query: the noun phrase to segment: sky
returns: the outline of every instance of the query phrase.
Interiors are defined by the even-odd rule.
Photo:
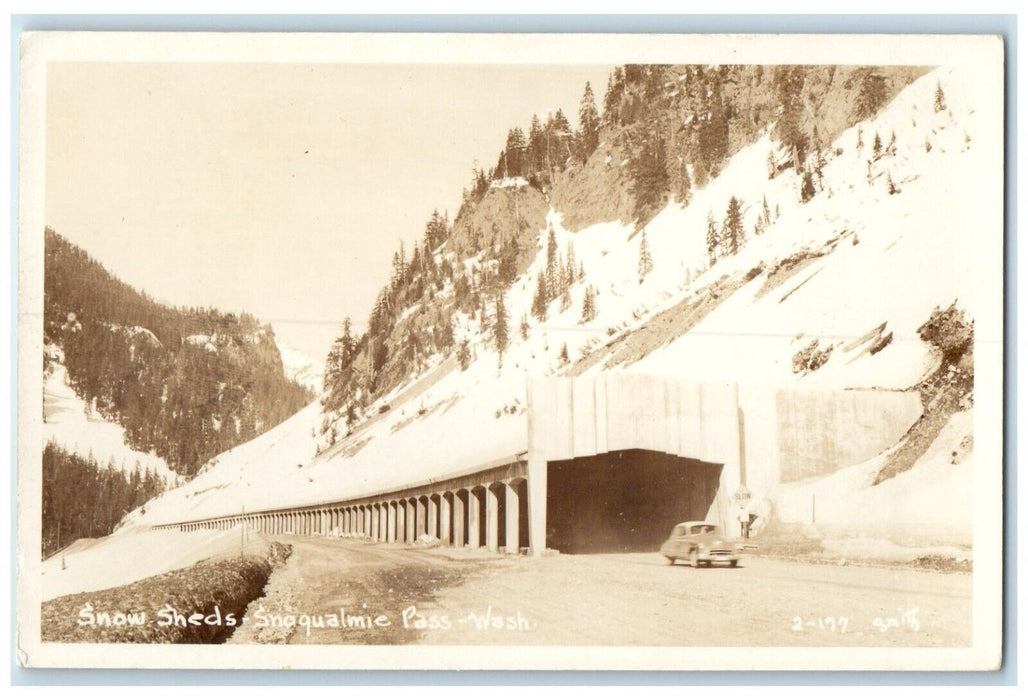
[[[279,338],[320,361],[347,315],[362,328],[400,240],[408,246],[420,236],[433,209],[448,210],[452,221],[476,163],[486,169],[493,166],[511,127],[527,129],[531,116],[562,108],[574,125],[585,82],[601,97],[612,66],[419,65],[162,63],[50,63],[47,87],[46,223],[88,253],[120,278],[166,303],[248,311],[273,325]]]

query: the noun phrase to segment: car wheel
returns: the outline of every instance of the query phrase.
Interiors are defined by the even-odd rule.
[[[733,568],[737,567],[738,561],[739,560],[731,560],[730,562],[730,566]]]
[[[696,550],[692,550],[690,557],[690,563],[693,568],[698,568],[699,565],[698,554]]]

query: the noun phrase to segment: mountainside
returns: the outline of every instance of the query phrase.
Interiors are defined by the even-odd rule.
[[[48,349],[44,356],[44,377],[60,376],[88,406],[89,414],[123,426],[125,443],[134,450],[155,455],[178,474],[191,475],[212,456],[252,438],[292,415],[309,400],[309,392],[284,376],[282,360],[270,326],[261,326],[254,317],[203,309],[179,309],[159,304],[112,276],[82,250],[48,228],[45,235],[44,341]],[[83,436],[79,449],[89,449]]]
[[[552,146],[538,154],[531,138],[507,140],[523,158],[502,157],[492,180],[480,172],[455,223],[434,214],[421,244],[409,257],[401,248],[362,337],[344,331],[328,360],[321,411],[311,406],[268,433],[212,461],[194,481],[153,501],[132,520],[156,523],[345,498],[429,479],[526,449],[526,376],[629,372],[786,387],[920,390],[926,413],[894,449],[849,473],[857,497],[840,501],[826,518],[850,523],[859,503],[901,504],[909,491],[870,482],[931,473],[937,507],[967,491],[974,459],[969,449],[973,384],[973,285],[967,265],[974,247],[976,177],[992,156],[976,146],[985,133],[975,107],[983,99],[975,76],[953,69],[690,67],[627,67],[614,75],[592,139],[582,130],[566,140],[565,164],[556,168]],[[803,497],[786,485],[758,496],[800,503]],[[898,508],[891,517],[922,517],[923,510]]]

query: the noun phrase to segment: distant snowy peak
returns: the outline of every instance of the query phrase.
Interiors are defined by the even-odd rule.
[[[317,393],[321,392],[324,372],[324,363],[315,360],[276,337],[276,344],[282,359],[283,367],[285,376]]]

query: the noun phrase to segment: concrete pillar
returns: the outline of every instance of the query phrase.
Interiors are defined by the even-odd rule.
[[[520,550],[519,533],[520,522],[519,521],[519,496],[517,486],[507,481],[505,485],[505,552],[512,554],[518,554]]]
[[[428,509],[426,534],[438,539],[438,505],[434,495],[428,497],[427,506]]]
[[[372,511],[370,505],[363,506],[364,511],[363,534],[365,538],[370,538],[372,534]]]
[[[416,520],[416,507],[414,502],[412,499],[408,499],[406,503],[407,536],[405,540],[409,543],[413,543],[416,538]]]
[[[465,525],[466,516],[465,507],[465,502],[461,493],[468,493],[464,490],[454,491],[453,502],[452,528],[453,534],[453,546],[459,548],[464,547],[466,534]]]
[[[472,548],[477,548],[481,546],[480,535],[481,503],[479,495],[475,490],[469,490],[467,536],[468,546]]]
[[[397,511],[395,502],[390,502],[386,505],[387,521],[386,541],[392,543],[396,541],[396,524],[396,517]]]
[[[426,523],[426,505],[422,497],[418,497],[416,504],[416,533],[415,538],[419,537],[427,532]]]
[[[546,547],[546,508],[548,465],[546,461],[541,459],[529,459],[527,465],[528,489],[527,487],[529,523],[529,545],[533,556],[542,556]]]
[[[488,550],[494,552],[498,551],[499,507],[498,494],[492,485],[486,487],[485,491],[486,507],[486,545]]]
[[[371,505],[371,539],[374,541],[380,541],[380,510],[378,504]]]
[[[406,542],[406,505],[403,500],[399,500],[394,504],[395,508],[395,540],[399,542]]]
[[[439,534],[438,535],[441,541],[446,544],[451,544],[451,538],[452,526],[451,519],[453,494],[443,493],[440,498]]]

